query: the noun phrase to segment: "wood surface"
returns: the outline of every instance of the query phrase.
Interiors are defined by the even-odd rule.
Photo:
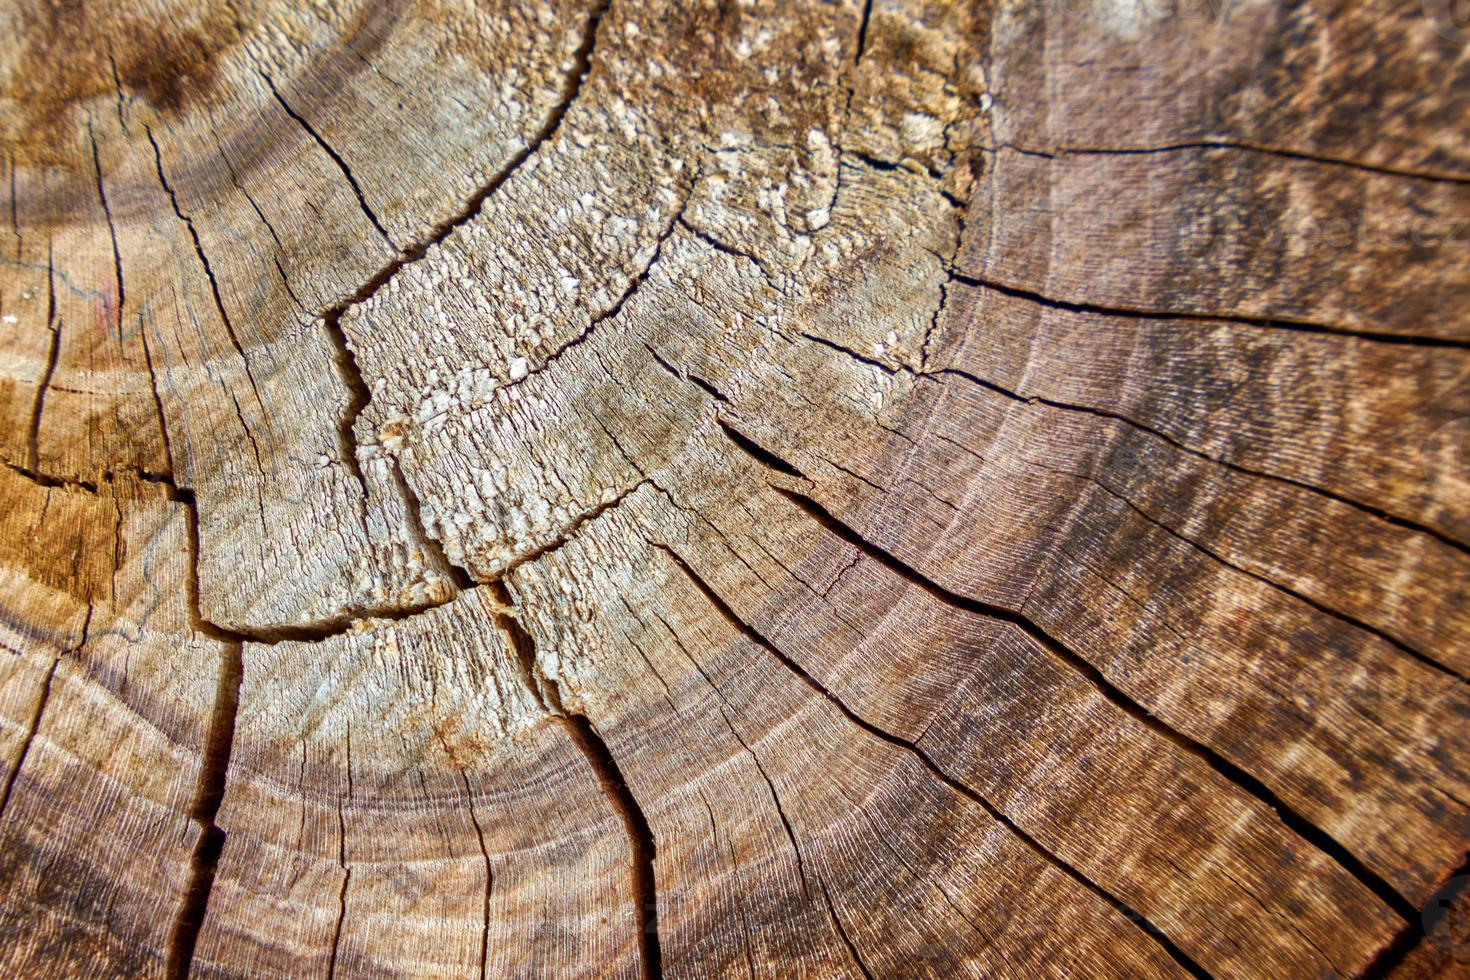
[[[1470,967],[1470,30],[1446,0],[335,0],[11,0],[0,11],[0,975],[22,977],[1453,977]]]

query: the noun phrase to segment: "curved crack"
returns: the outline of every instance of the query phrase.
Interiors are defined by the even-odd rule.
[[[1296,811],[1263,782],[1218,753],[1215,749],[1176,729],[1130,697],[1085,658],[1049,635],[1024,613],[953,592],[866,538],[831,514],[816,501],[796,491],[771,484],[773,490],[782,495],[819,524],[889,570],[948,606],[1012,624],[1039,646],[1087,678],[1098,692],[1120,709],[1187,752],[1201,759],[1226,779],[1275,812],[1285,825],[1332,859],[1389,908],[1408,921],[1413,918],[1415,910],[1402,893],[1327,832]]]
[[[6,776],[3,786],[0,790],[0,819],[4,816],[9,804],[15,784],[40,728],[45,710],[50,698],[55,675],[65,654],[74,654],[80,651],[88,641],[93,609],[89,603],[82,626],[80,639],[75,645],[54,657],[46,673],[31,717],[17,753],[15,763]]]
[[[523,377],[511,380],[501,390],[508,390],[544,372],[570,350],[586,341],[601,324],[616,317],[631,298],[635,295],[650,276],[661,257],[663,246],[679,226],[683,225],[683,216],[692,195],[692,187],[673,217],[657,238],[649,261],[618,298],[606,311],[592,318],[586,327],[575,337],[564,343],[544,359],[538,367],[527,372]]]
[[[551,112],[541,130],[493,176],[477,190],[457,213],[433,227],[429,235],[405,248],[350,295],[322,312],[321,322],[334,351],[333,359],[349,395],[337,427],[338,454],[360,485],[365,499],[369,492],[359,456],[356,424],[372,400],[371,389],[364,379],[341,319],[353,308],[370,300],[402,269],[424,258],[430,250],[480,213],[486,201],[557,132],[592,68],[592,57],[600,26],[611,3],[605,0],[589,14],[582,41],[572,55],[573,66],[561,101]],[[473,580],[465,570],[449,561],[440,540],[430,537],[422,521],[421,504],[395,459],[392,464],[396,485],[410,517],[410,529],[435,560],[442,565],[460,592],[473,586]],[[355,617],[346,615],[308,629],[315,639],[327,632],[346,632]],[[302,631],[283,627],[269,632],[284,639]],[[435,603],[412,608],[410,615],[443,603]],[[290,107],[275,93],[288,113]],[[274,84],[262,73],[274,93]]]
[[[514,598],[502,577],[487,585],[502,610],[493,615],[519,668],[523,682],[546,714],[560,722],[586,760],[609,803],[624,825],[631,849],[630,874],[643,980],[661,980],[662,958],[658,927],[658,906],[654,864],[658,847],[652,830],[606,742],[587,715],[565,710],[557,681],[541,672],[537,665],[535,640],[519,621]]]
[[[927,372],[928,377],[956,376],[1020,403],[1039,404],[1066,411],[1085,414],[1120,422],[1153,436],[1180,451],[1246,475],[1295,487],[1344,505],[1398,527],[1426,535],[1460,552],[1470,554],[1470,546],[1435,528],[1389,512],[1377,506],[1355,500],[1325,488],[1243,465],[1189,446],[1159,429],[1114,411],[1059,401],[1039,396],[1023,396],[962,369],[947,367]]]
[[[955,280],[971,286],[988,288],[1012,297],[1024,299],[1053,308],[1068,311],[1147,320],[1173,320],[1194,322],[1227,323],[1340,337],[1346,337],[1381,343],[1425,347],[1464,349],[1470,348],[1470,340],[1463,339],[1365,330],[1298,319],[1128,307],[1074,301],[1051,297],[1027,288],[950,269],[949,275]]]
[[[192,219],[181,210],[176,193],[167,179],[163,166],[161,149],[150,127],[144,124],[145,135],[152,148],[157,177],[177,219],[185,225],[193,243],[196,255],[208,281],[215,306],[230,342],[241,360],[242,369],[251,387],[262,413],[266,413],[265,406],[250,370],[249,361],[224,305],[218,282],[203,247],[200,235]]]
[[[1440,171],[1430,171],[1384,165],[1237,140],[1199,140],[1186,141],[1147,147],[1122,147],[1118,148],[1059,146],[1044,150],[1005,142],[992,146],[977,147],[981,152],[994,153],[1004,149],[1023,155],[1051,159],[1068,156],[1146,156],[1193,150],[1231,150],[1351,169],[1367,173],[1438,183],[1470,184],[1470,176]]]
[[[47,323],[50,333],[47,363],[37,382],[37,388],[32,408],[28,436],[28,456],[29,466],[32,471],[39,471],[39,437],[45,398],[59,359],[62,324],[57,320],[52,245],[48,240],[47,259]]]
[[[383,240],[393,249],[397,247],[367,201],[365,194],[345,160],[341,156],[308,121],[295,110],[280,93],[270,75],[261,69],[257,72],[265,82],[275,100],[290,118],[294,121],[311,137],[338,168],[356,197],[361,209]]]
[[[976,790],[950,775],[917,744],[875,725],[857,713],[792,658],[736,613],[720,594],[677,553],[665,545],[655,544],[656,548],[664,553],[727,622],[749,641],[775,658],[804,684],[831,704],[846,719],[864,732],[913,756],[931,776],[956,793],[977,804],[994,820],[1001,824],[1046,863],[1064,873],[1116,909],[1123,910],[1129,907],[1078,869],[1044,846]],[[1195,977],[1208,976],[1192,959],[1161,931],[1137,917],[1129,920],[1137,925],[1173,959]]]

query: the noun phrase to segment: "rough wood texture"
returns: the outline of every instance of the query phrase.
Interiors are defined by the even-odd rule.
[[[0,971],[7,976],[1458,976],[1470,969],[1464,890],[1470,819],[1470,38],[1439,0],[839,0],[114,3],[20,0],[0,8],[0,458]]]

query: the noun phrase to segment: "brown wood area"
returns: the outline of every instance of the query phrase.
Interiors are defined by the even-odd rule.
[[[1470,23],[1454,0],[6,0],[0,27],[0,977],[61,977],[1435,977],[1470,976]]]

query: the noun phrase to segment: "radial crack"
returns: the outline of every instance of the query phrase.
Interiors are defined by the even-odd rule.
[[[1404,655],[1463,683],[1470,683],[1464,674],[1350,614],[1332,608],[1262,574],[1236,564],[1205,545],[1181,533],[1150,514],[1127,497],[1095,477],[1087,476],[1087,480],[1121,503],[1148,523],[1220,565],[1257,581],[1276,591],[1348,626],[1360,630],[1385,643]],[[1073,473],[1051,470],[1067,476],[1079,476]]]
[[[343,874],[338,896],[338,911],[335,921],[327,974],[328,980],[332,980],[336,972],[342,935],[347,908],[347,899],[352,873],[352,869],[346,858],[345,842],[346,834],[345,817],[340,799],[337,808],[339,827],[339,865]]]
[[[488,586],[504,611],[494,616],[518,665],[523,682],[546,713],[560,722],[583,755],[612,807],[624,824],[631,850],[631,880],[643,980],[657,980],[662,977],[661,945],[659,940],[657,893],[654,864],[657,850],[655,838],[643,812],[605,741],[587,716],[566,710],[556,680],[543,674],[537,667],[535,640],[519,621],[514,598],[502,577]]]
[[[189,814],[200,830],[190,860],[189,880],[171,929],[165,958],[164,973],[168,980],[182,980],[190,974],[198,937],[204,922],[226,834],[215,822],[223,797],[233,745],[243,673],[243,646],[239,640],[221,643],[221,658],[215,701],[197,778],[195,798]]]
[[[97,192],[108,230],[112,253],[117,297],[116,308],[112,310],[120,336],[125,306],[125,290],[120,252],[114,220],[105,191],[103,174],[100,164],[100,156],[97,144],[88,121],[88,135],[91,146]]]
[[[1159,439],[1177,450],[1246,475],[1298,488],[1352,508],[1396,526],[1427,535],[1459,552],[1470,553],[1470,546],[1430,526],[1391,513],[1379,507],[1352,499],[1318,486],[1243,465],[1189,446],[1159,429],[1114,411],[1055,400],[1036,395],[1024,396],[962,369],[948,367],[926,372],[929,377],[956,376],[1020,403],[1039,404],[1062,410],[1120,422]]]
[[[727,710],[728,701],[724,693],[694,657],[668,622],[660,614],[659,618],[674,640],[675,644],[716,695],[721,716],[731,734],[751,758],[767,787],[775,809],[791,845],[797,872],[803,895],[811,899],[805,863],[791,823],[774,784],[759,756],[735,727]]]
[[[1146,320],[1172,320],[1193,322],[1226,323],[1358,339],[1379,343],[1425,347],[1470,349],[1470,341],[1460,339],[1364,330],[1283,317],[1257,317],[1242,315],[1124,307],[1072,301],[1051,297],[1029,289],[950,270],[951,279],[970,286],[987,288],[1000,293],[1064,311]]]
[[[32,407],[28,437],[28,456],[29,466],[32,471],[39,471],[39,438],[45,401],[59,358],[62,327],[56,316],[56,305],[54,267],[51,243],[48,242],[47,267],[47,323],[50,334],[46,367],[37,382],[37,388]]]
[[[457,589],[467,591],[476,587],[476,581],[468,571],[450,560],[440,539],[429,534],[422,515],[422,501],[409,483],[398,459],[393,458],[391,468],[396,487],[405,504],[410,527],[415,535],[430,554],[434,561],[446,570]]]
[[[810,482],[806,476],[794,466],[741,432],[726,418],[717,415],[715,422],[728,439],[739,449],[765,467],[794,478]]]
[[[822,526],[892,572],[948,606],[1013,625],[1040,647],[1084,676],[1099,693],[1130,716],[1204,762],[1237,787],[1274,811],[1285,825],[1327,855],[1389,907],[1406,919],[1414,917],[1413,907],[1402,894],[1331,835],[1299,813],[1262,782],[1203,743],[1176,729],[1127,695],[1089,661],[1054,638],[1020,612],[951,591],[841,522],[813,499],[788,488],[772,485],[772,489],[786,498]]]
[[[161,149],[152,132],[151,127],[144,125],[145,135],[152,148],[157,176],[161,186],[169,200],[174,214],[186,227],[192,240],[197,257],[209,283],[213,300],[229,339],[239,357],[247,380],[251,387],[261,411],[265,413],[265,406],[250,370],[249,362],[223,301],[218,282],[202,245],[202,240],[192,219],[181,210],[176,193],[168,181],[163,167]]]
[[[386,231],[368,202],[362,188],[344,159],[307,120],[290,105],[277,88],[268,73],[260,69],[259,73],[277,102],[290,118],[294,121],[311,137],[333,162],[344,177],[357,199],[361,209],[378,233],[390,247],[396,249],[396,245]]]
[[[856,946],[850,938],[836,912],[826,885],[825,881],[819,881],[824,901],[836,933],[843,943],[854,964],[866,980],[874,980],[873,975],[862,958]]]
[[[995,153],[1001,150],[1010,150],[1019,154],[1048,159],[1070,156],[1147,156],[1194,150],[1230,150],[1346,168],[1368,173],[1429,182],[1456,184],[1470,183],[1470,178],[1462,174],[1374,164],[1361,161],[1237,140],[1186,141],[1147,147],[1127,147],[1121,148],[1058,146],[1046,150],[1027,147],[1008,142],[989,147],[976,147],[983,152]]]
[[[491,902],[494,884],[494,874],[483,831],[474,803],[474,796],[466,773],[461,769],[460,774],[465,791],[467,808],[475,832],[485,871],[485,885],[483,897],[481,942],[479,955],[480,967],[479,973],[481,980],[485,980],[487,968]]]
[[[743,618],[677,553],[665,545],[657,544],[656,548],[664,553],[718,612],[749,641],[775,658],[809,688],[828,702],[848,721],[866,733],[913,756],[931,776],[953,791],[978,805],[992,818],[1004,826],[1038,856],[1119,910],[1127,908],[1125,904],[1078,869],[1044,846],[980,793],[947,773],[916,743],[885,730],[859,715],[822,683]],[[1158,929],[1150,927],[1143,930],[1180,965],[1197,977],[1207,975],[1190,957]]]
[[[4,816],[11,798],[14,786],[40,728],[43,716],[50,697],[55,676],[64,655],[59,654],[53,658],[44,678],[31,719],[16,756],[16,760],[6,777],[3,787],[0,791],[0,819]],[[93,609],[89,604],[82,626],[80,639],[76,645],[64,652],[74,654],[82,649],[88,641]]]

